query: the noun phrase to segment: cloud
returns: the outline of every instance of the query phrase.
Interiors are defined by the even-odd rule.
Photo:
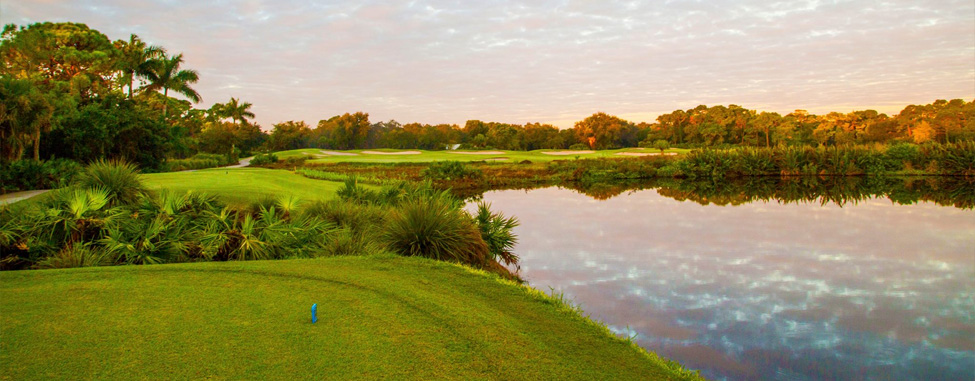
[[[242,1],[199,2],[168,0],[142,1],[44,1],[6,0],[1,5],[3,22],[22,24],[38,21],[82,21],[118,40],[134,33],[173,52],[184,52],[188,66],[202,72],[197,88],[208,105],[234,96],[252,102],[262,125],[293,119],[314,122],[338,113],[360,110],[370,112],[373,120],[394,118],[403,121],[463,123],[466,119],[557,122],[564,128],[596,111],[652,118],[658,113],[705,104],[738,104],[749,108],[785,112],[799,107],[819,112],[874,108],[893,113],[909,103],[927,103],[939,98],[975,98],[975,5],[968,0],[936,2],[912,1],[809,1],[770,3],[762,1],[676,1],[662,2],[545,1],[526,3],[506,1],[456,3],[451,1],[367,2]]]

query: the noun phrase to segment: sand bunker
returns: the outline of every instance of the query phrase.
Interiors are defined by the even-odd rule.
[[[664,153],[662,154],[658,152],[651,153],[633,152],[621,152],[616,154],[617,155],[630,156],[647,156],[668,155],[676,155],[678,154],[674,152]]]
[[[362,154],[388,155],[417,155],[422,153],[419,151],[403,151],[393,152],[371,151],[361,151]]]
[[[586,154],[590,154],[595,152],[596,151],[588,150],[581,150],[579,151],[561,151],[543,152],[541,153],[548,155],[569,155]]]
[[[660,155],[660,153],[652,153],[632,152],[621,152],[616,154],[616,155],[629,156],[653,156]]]
[[[321,153],[326,155],[339,156],[354,156],[359,154],[349,152],[345,152],[329,151],[322,150]]]
[[[481,155],[494,155],[503,154],[506,152],[498,151],[448,151],[449,153],[460,154]]]

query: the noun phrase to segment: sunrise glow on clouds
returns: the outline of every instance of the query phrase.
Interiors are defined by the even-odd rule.
[[[971,1],[648,1],[616,2],[600,1],[472,2],[438,1],[383,2],[375,1],[178,1],[3,0],[0,4],[0,22],[22,25],[43,21],[83,22],[117,40],[135,32],[145,41],[185,55],[186,67],[199,70],[201,79],[195,87],[203,97],[202,109],[233,96],[254,104],[257,122],[266,128],[284,120],[304,120],[310,123],[344,112],[367,111],[373,121],[394,119],[404,122],[463,124],[467,118],[514,123],[549,122],[564,128],[599,110],[635,121],[653,121],[657,114],[703,105],[737,104],[747,108],[787,113],[800,107],[818,113],[872,108],[892,115],[907,105],[930,103],[936,99],[975,98],[975,4]]]

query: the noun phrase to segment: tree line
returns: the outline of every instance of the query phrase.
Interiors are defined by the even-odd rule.
[[[253,121],[252,104],[236,98],[204,108],[195,108],[203,99],[193,86],[199,79],[199,72],[184,67],[184,57],[143,41],[136,35],[116,41],[82,23],[44,23],[22,26],[6,25],[0,37],[0,164],[27,158],[40,159],[62,158],[87,163],[101,158],[120,159],[138,164],[144,170],[161,169],[166,160],[186,158],[202,152],[230,155],[255,151],[305,148],[344,149],[385,148],[439,150],[457,146],[470,149],[530,150],[539,149],[607,149],[629,147],[700,147],[806,145],[812,146],[902,142],[951,142],[975,140],[975,101],[939,100],[927,105],[909,105],[894,117],[872,110],[816,115],[800,110],[784,115],[747,109],[737,105],[701,106],[660,115],[654,123],[628,121],[599,111],[564,130],[543,122],[523,124],[470,120],[463,125],[400,123],[395,120],[372,122],[366,112],[347,113],[320,120],[314,127],[301,120],[276,123],[268,133]]]
[[[252,105],[234,98],[225,103],[216,103],[208,109],[192,108],[203,99],[192,86],[199,80],[199,72],[184,67],[183,54],[169,54],[164,48],[148,44],[134,34],[125,39],[111,41],[106,35],[81,23],[58,23],[44,22],[19,27],[12,24],[4,27],[0,39],[0,162],[11,162],[26,158],[38,159],[63,158],[85,163],[104,158],[120,159],[137,164],[144,169],[158,169],[167,158],[182,158],[201,152],[226,152],[236,148],[245,151],[261,145],[267,136],[258,126],[247,122],[255,116],[249,109]],[[186,100],[174,98],[178,94]]]
[[[909,142],[914,143],[938,142],[945,143],[975,140],[975,101],[953,100],[937,100],[928,105],[909,105],[893,117],[870,109],[846,113],[832,112],[822,115],[811,114],[804,110],[797,110],[784,116],[778,113],[752,110],[735,105],[701,106],[660,115],[654,123],[634,123],[606,113],[598,112],[578,122],[570,129],[560,129],[552,125],[539,123],[516,124],[470,120],[462,127],[455,124],[430,125],[417,123],[401,124],[396,121],[370,123],[367,113],[359,112],[332,117],[321,121],[313,128],[302,121],[291,121],[275,124],[268,138],[267,149],[282,150],[313,147],[335,149],[387,148],[439,150],[457,144],[470,149],[530,150],[541,149],[609,149],[644,146],[715,147],[740,146],[764,147],[781,146],[828,146],[856,144]]]

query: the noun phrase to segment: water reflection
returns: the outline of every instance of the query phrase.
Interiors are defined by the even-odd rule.
[[[928,203],[897,205],[886,199],[863,197],[854,204],[753,202],[731,207],[678,201],[652,190],[637,191],[602,201],[566,189],[548,188],[527,191],[493,191],[483,196],[495,209],[520,217],[518,254],[522,257],[522,274],[536,289],[560,289],[591,314],[622,334],[636,333],[639,344],[702,371],[707,377],[742,379],[891,379],[975,379],[975,212]]]

